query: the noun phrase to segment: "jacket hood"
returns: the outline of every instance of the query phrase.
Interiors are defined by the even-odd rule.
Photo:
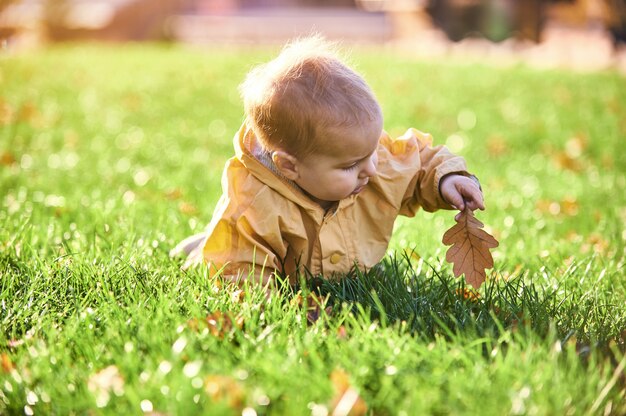
[[[286,178],[276,169],[272,169],[273,164],[267,167],[260,159],[261,154],[263,150],[253,130],[244,123],[235,135],[233,142],[235,153],[235,157],[249,170],[249,172],[261,182],[285,198],[308,210],[318,211],[323,210],[318,204],[310,199],[298,185]]]

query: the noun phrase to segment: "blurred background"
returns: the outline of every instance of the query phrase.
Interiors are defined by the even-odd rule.
[[[124,42],[129,41],[168,41],[202,45],[280,43],[295,36],[321,32],[329,38],[352,42],[389,45],[420,56],[455,55],[502,61],[522,61],[541,66],[564,66],[585,69],[598,69],[613,67],[626,71],[626,0],[0,0],[0,41],[4,52],[42,46],[55,42],[84,41]]]

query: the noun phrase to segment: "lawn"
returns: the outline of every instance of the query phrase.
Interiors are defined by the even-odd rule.
[[[243,119],[236,87],[251,66],[272,57],[276,49],[258,51],[225,49],[199,50],[167,45],[94,46],[75,45],[0,57],[0,414],[290,414],[335,415],[508,414],[549,415],[626,414],[626,257],[626,78],[614,72],[589,73],[494,66],[456,61],[421,61],[386,50],[356,50],[350,57],[375,90],[384,110],[386,130],[395,135],[415,126],[465,157],[485,190],[487,210],[476,215],[499,241],[487,282],[476,292],[452,275],[440,237],[453,223],[454,212],[420,213],[414,219],[399,218],[388,258],[368,273],[352,273],[341,281],[302,280],[299,288],[281,287],[268,297],[257,287],[236,288],[208,278],[204,270],[181,271],[182,259],[170,259],[167,252],[181,239],[207,225],[220,192],[220,176],[225,161],[232,155],[232,137]]]

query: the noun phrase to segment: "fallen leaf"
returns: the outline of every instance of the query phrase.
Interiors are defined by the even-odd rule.
[[[350,383],[348,374],[344,371],[340,369],[334,369],[330,376],[331,381],[335,390],[335,395],[330,404],[330,414],[333,416],[346,416],[350,415],[355,416],[361,416],[367,414],[368,406],[360,396],[355,388]]]
[[[493,267],[493,259],[489,250],[498,246],[498,241],[482,229],[484,224],[475,218],[473,214],[470,210],[465,210],[460,215],[455,225],[445,232],[442,241],[446,245],[452,245],[446,254],[446,260],[454,264],[453,270],[455,276],[459,277],[461,274],[465,274],[466,281],[475,288],[479,288],[486,278],[485,269]]]
[[[421,256],[417,253],[416,254],[415,249],[411,249],[407,248],[405,249],[404,250],[404,254],[406,258],[410,260],[412,259],[417,261],[421,260]]]
[[[307,314],[307,321],[312,324],[316,322],[322,315],[322,309],[319,305],[315,305],[317,306],[312,310],[309,310]],[[326,315],[328,315],[332,312],[332,308],[329,306],[323,309],[323,310]]]
[[[597,233],[593,233],[589,235],[584,244],[582,245],[581,250],[583,253],[587,253],[593,250],[596,254],[602,254],[606,253],[610,246],[610,244],[601,234]]]
[[[347,330],[345,327],[346,326],[341,325],[341,326],[337,328],[337,338],[340,339],[347,339],[348,335]]]
[[[242,303],[245,298],[245,293],[243,290],[239,289],[232,292],[231,296],[231,300],[235,303]]]
[[[572,159],[576,159],[580,157],[586,149],[588,141],[585,136],[579,135],[571,138],[566,142],[565,149],[565,153]]]
[[[11,123],[12,123],[14,112],[14,110],[12,106],[0,99],[0,125],[7,125]]]
[[[566,196],[561,202],[556,201],[544,200],[538,200],[535,206],[540,214],[549,214],[555,216],[559,215],[572,216],[576,216],[579,212],[579,205],[578,200],[574,197],[570,196]]]
[[[306,304],[307,321],[311,324],[315,323],[322,315],[322,310],[327,315],[332,312],[332,307],[325,304],[328,302],[328,296],[323,298],[311,291],[306,297],[306,302],[304,297],[302,296],[302,292],[298,292],[291,301],[291,304],[302,308]]]
[[[171,200],[176,200],[180,199],[183,195],[182,191],[176,187],[165,192],[165,195],[166,199]]]
[[[9,166],[10,166],[16,163],[17,161],[15,157],[12,153],[8,152],[4,152],[0,153],[0,165]]]
[[[99,407],[105,407],[110,398],[110,393],[112,392],[116,395],[122,395],[124,391],[124,380],[120,374],[118,369],[115,365],[111,365],[90,376],[88,383],[88,389],[95,395],[96,401],[96,405]]]
[[[571,196],[567,196],[562,200],[560,204],[561,210],[565,215],[570,216],[576,216],[579,211],[579,204],[576,198]]]
[[[455,293],[460,296],[467,300],[474,301],[479,301],[480,297],[479,293],[472,290],[466,287],[467,288],[460,289],[456,289]]]
[[[205,392],[211,399],[214,402],[226,401],[230,407],[235,409],[243,407],[245,393],[243,388],[239,382],[231,377],[220,375],[209,375],[205,381]]]
[[[580,161],[578,157],[573,157],[565,152],[561,152],[553,155],[553,159],[558,168],[562,170],[569,170],[575,172],[579,172],[583,171],[584,167]]]
[[[198,213],[199,212],[196,206],[190,203],[184,201],[179,203],[179,208],[180,212],[186,215],[193,215]]]
[[[2,370],[5,373],[10,373],[13,369],[14,367],[7,353],[2,353],[0,356],[0,362]]]
[[[503,137],[499,135],[494,135],[487,140],[487,150],[490,155],[494,157],[498,157],[503,155],[507,153],[508,148],[507,143]]]
[[[18,114],[18,120],[26,122],[31,124],[37,120],[41,115],[39,110],[36,105],[32,102],[25,102],[22,106]]]
[[[550,214],[555,216],[561,213],[561,205],[556,201],[552,201],[543,199],[536,202],[536,208],[540,214]]]
[[[199,331],[205,327],[208,328],[210,334],[222,340],[227,335],[235,328],[242,329],[244,322],[244,318],[240,316],[233,318],[230,314],[219,311],[216,311],[206,316],[205,320],[200,320],[196,318],[192,318],[188,323],[189,328],[195,331]]]

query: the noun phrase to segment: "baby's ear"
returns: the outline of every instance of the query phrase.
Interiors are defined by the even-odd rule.
[[[282,175],[284,175],[287,179],[292,180],[296,180],[298,177],[297,159],[293,156],[285,151],[278,150],[271,153],[272,160]]]

